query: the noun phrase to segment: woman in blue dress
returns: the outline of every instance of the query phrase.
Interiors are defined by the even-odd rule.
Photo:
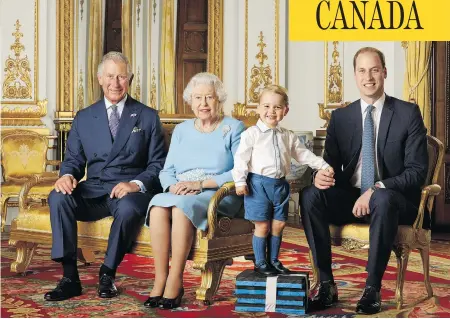
[[[150,228],[152,249],[155,267],[155,280],[150,296],[144,305],[148,307],[158,307],[166,309],[176,308],[180,305],[183,292],[183,274],[187,258],[193,243],[196,229],[207,230],[207,209],[210,200],[218,188],[228,181],[232,181],[233,156],[240,142],[240,135],[245,128],[243,122],[220,114],[227,96],[222,83],[215,75],[208,73],[198,73],[190,80],[183,94],[184,100],[191,106],[196,118],[184,121],[175,127],[165,165],[159,176],[164,193],[154,196],[149,205],[146,223]],[[218,210],[220,214],[232,217],[242,213],[243,201],[237,196],[229,196],[220,202]],[[171,247],[172,258],[169,272],[169,254],[171,242],[176,244]]]

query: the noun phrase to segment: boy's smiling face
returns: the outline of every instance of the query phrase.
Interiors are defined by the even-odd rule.
[[[263,93],[260,99],[260,102],[257,108],[257,113],[259,114],[260,118],[267,126],[271,128],[275,128],[288,112],[289,110],[288,106],[284,104],[283,97],[279,94],[270,91]]]

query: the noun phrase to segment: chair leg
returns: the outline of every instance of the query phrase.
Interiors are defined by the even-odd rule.
[[[317,267],[314,262],[314,261],[311,249],[310,251],[309,249],[309,256],[310,262],[312,269],[312,273],[313,279],[311,280],[310,291],[315,290],[317,287],[320,281],[318,268]]]
[[[230,257],[229,259],[214,261],[209,261],[205,263],[198,263],[194,262],[194,269],[198,269],[201,270],[201,286],[197,289],[196,294],[196,300],[202,300],[205,304],[210,305],[213,297],[216,293],[218,289],[223,272],[225,265],[232,265],[233,261]]]
[[[16,261],[11,264],[10,268],[11,272],[21,273],[25,273],[30,264],[35,251],[37,247],[37,244],[28,242],[20,241],[10,240],[8,245],[16,247]]]
[[[6,223],[7,209],[7,203],[9,199],[9,197],[4,197],[6,196],[1,195],[0,201],[1,217],[1,232],[3,232],[5,228]]]
[[[95,262],[96,257],[95,256],[94,252],[88,249],[84,248],[78,248],[77,251],[77,255],[78,259],[86,265],[88,265]]]
[[[425,287],[427,291],[428,296],[430,299],[433,295],[433,292],[432,287],[430,282],[429,267],[429,247],[419,248],[419,251],[421,256],[423,267],[424,277],[424,281]]]
[[[394,247],[394,251],[396,255],[397,259],[397,276],[396,287],[395,298],[397,307],[397,311],[401,309],[403,304],[403,290],[405,275],[407,267],[410,251],[409,247],[403,245],[399,245]]]

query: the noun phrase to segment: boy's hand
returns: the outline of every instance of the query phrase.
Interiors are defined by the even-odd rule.
[[[245,186],[237,186],[236,189],[236,194],[240,196],[245,195],[249,195],[249,191],[247,185],[243,185]]]
[[[333,167],[330,166],[325,170],[332,174],[332,178],[333,177],[335,173]]]

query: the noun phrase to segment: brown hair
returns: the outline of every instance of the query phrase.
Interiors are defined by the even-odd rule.
[[[356,52],[353,59],[353,62],[354,72],[356,68],[356,60],[359,55],[363,53],[370,52],[375,53],[378,55],[382,65],[383,69],[385,68],[385,57],[383,53],[379,50],[373,47],[363,47]]]
[[[277,94],[282,96],[284,104],[287,106],[289,105],[289,99],[287,94],[287,90],[283,87],[279,85],[271,84],[262,89],[259,94],[258,101],[260,103],[262,95],[267,92],[269,92]]]

